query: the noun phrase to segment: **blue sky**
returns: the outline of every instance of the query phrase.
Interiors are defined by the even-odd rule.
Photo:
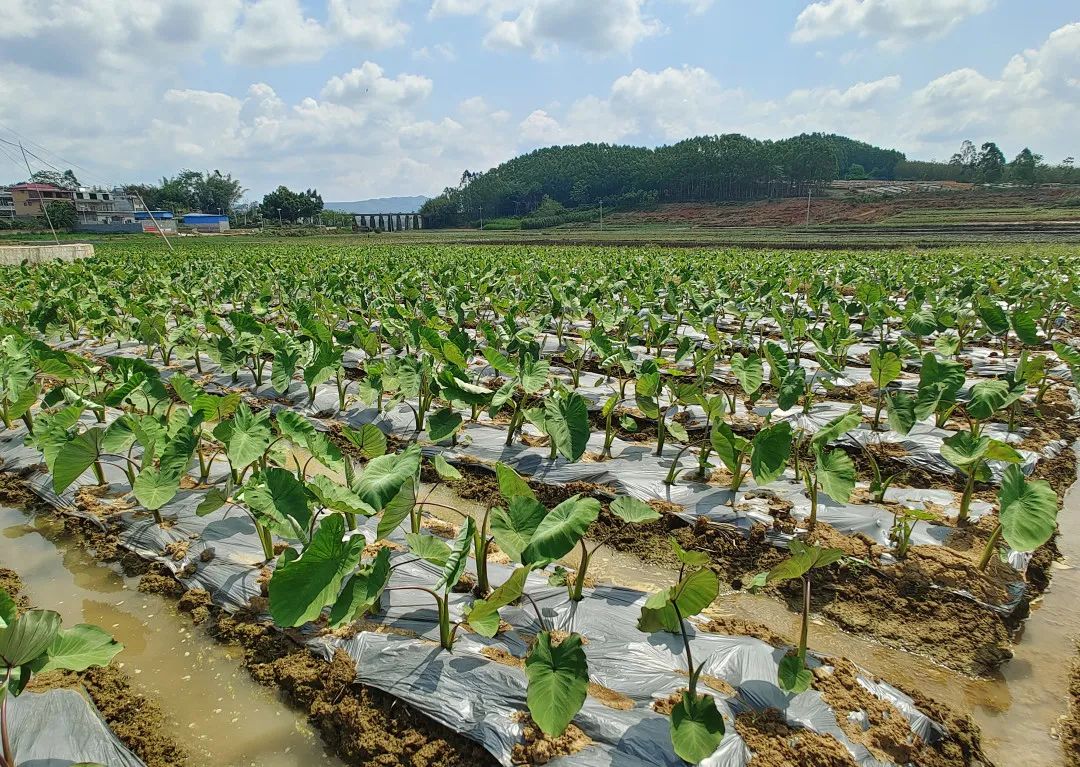
[[[278,184],[319,188],[326,199],[436,193],[467,169],[481,170],[537,146],[593,140],[655,145],[705,133],[738,132],[769,139],[815,130],[832,131],[903,150],[912,158],[947,158],[964,138],[997,141],[1010,157],[1026,145],[1055,162],[1080,152],[1080,10],[1075,0],[772,0],[754,3],[715,0],[159,0],[0,0],[0,139],[33,141],[42,160],[65,167],[73,162],[85,180],[98,183],[153,179],[183,167],[229,170],[258,196]],[[0,178],[19,178],[9,144],[0,143]]]

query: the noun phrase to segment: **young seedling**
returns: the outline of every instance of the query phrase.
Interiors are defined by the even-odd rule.
[[[1019,466],[1012,464],[1006,470],[998,493],[999,507],[998,522],[985,547],[979,562],[979,569],[984,571],[994,554],[1001,537],[1013,549],[1020,552],[1032,552],[1047,542],[1054,534],[1058,509],[1058,497],[1046,480],[1027,480]]]
[[[813,467],[808,462],[801,467],[803,481],[811,502],[811,510],[808,520],[808,529],[813,531],[817,520],[819,494],[823,492],[835,501],[847,502],[855,486],[856,472],[852,459],[841,449],[827,449],[827,444],[860,424],[862,416],[861,409],[857,404],[846,413],[831,420],[810,439],[810,447],[813,457]]]
[[[692,764],[696,764],[712,755],[722,741],[725,729],[722,715],[716,706],[715,698],[709,694],[698,695],[697,686],[704,664],[694,665],[690,640],[685,620],[698,614],[715,600],[720,589],[716,574],[708,568],[709,556],[702,552],[686,551],[672,538],[669,544],[681,563],[677,584],[648,598],[642,608],[638,624],[639,630],[650,634],[662,631],[681,634],[687,667],[688,685],[679,702],[672,711],[669,728],[673,747],[679,757]]]
[[[796,539],[789,544],[791,556],[766,572],[757,574],[751,581],[749,587],[751,591],[756,591],[774,582],[798,578],[802,580],[802,612],[799,644],[794,655],[788,654],[779,664],[778,683],[782,690],[792,693],[800,693],[810,688],[813,678],[811,673],[806,667],[811,598],[811,573],[813,569],[823,568],[840,560],[845,555],[841,550],[808,545]]]
[[[993,460],[1016,464],[1022,462],[1022,456],[1014,449],[1005,443],[985,436],[977,436],[969,431],[960,431],[943,440],[940,450],[942,457],[959,470],[966,478],[957,518],[958,524],[965,524],[967,520],[976,482],[988,482],[991,478],[991,472],[987,461]]]
[[[884,397],[886,387],[900,376],[902,368],[901,361],[895,351],[878,348],[872,348],[869,353],[871,377],[877,390],[876,403],[872,426],[875,431],[879,428],[881,412],[884,406]]]
[[[732,476],[730,488],[734,493],[738,492],[747,474],[751,473],[758,486],[769,484],[781,475],[790,455],[791,445],[791,428],[789,422],[780,422],[758,432],[751,442],[733,432],[727,424],[721,423],[713,428],[711,438],[712,447]],[[745,463],[749,457],[749,467]]]
[[[78,624],[69,629],[62,629],[60,614],[49,610],[29,610],[20,615],[15,602],[6,591],[0,589],[0,767],[17,767],[17,758],[9,731],[9,710],[10,700],[19,696],[25,689],[34,675],[56,670],[80,672],[92,667],[107,666],[124,647],[101,628],[86,624]]]
[[[930,521],[936,519],[933,514],[924,510],[909,508],[905,508],[897,511],[894,515],[893,523],[890,533],[890,539],[895,543],[894,554],[899,559],[906,558],[910,544],[911,536],[918,521]]]

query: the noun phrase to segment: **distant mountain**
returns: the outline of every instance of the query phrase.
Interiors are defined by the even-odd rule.
[[[421,207],[429,198],[422,196],[411,196],[407,197],[393,197],[379,198],[348,202],[324,202],[324,209],[345,212],[354,214],[405,213],[414,213],[419,211]]]

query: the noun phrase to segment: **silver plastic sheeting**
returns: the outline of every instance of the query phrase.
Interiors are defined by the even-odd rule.
[[[67,767],[84,762],[98,763],[110,767],[144,767],[144,763],[124,746],[111,731],[93,704],[75,690],[58,689],[43,693],[26,693],[8,700],[9,726],[13,748],[18,760],[19,767]]]

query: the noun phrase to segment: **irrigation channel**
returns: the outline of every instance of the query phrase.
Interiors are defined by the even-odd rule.
[[[58,610],[66,621],[100,624],[126,646],[118,661],[137,690],[159,703],[170,721],[173,736],[188,748],[193,763],[240,766],[338,765],[300,714],[276,698],[272,692],[250,680],[233,651],[210,638],[163,597],[136,591],[137,581],[100,562],[65,535],[58,519],[0,506],[0,563],[20,574],[32,603]],[[982,729],[984,746],[997,767],[1059,767],[1062,763],[1061,745],[1053,734],[1066,707],[1067,667],[1080,631],[1080,613],[1073,608],[1080,583],[1080,481],[1066,493],[1057,542],[1063,556],[1051,586],[1033,607],[1011,659],[995,679],[977,681],[936,665],[931,661],[844,633],[825,621],[815,621],[811,631],[811,648],[846,657],[876,675],[925,694],[972,716]],[[590,564],[593,578],[651,592],[671,584],[674,573],[662,566],[644,563],[631,554],[600,546]],[[798,617],[773,598],[728,590],[707,612],[715,617],[732,617],[762,624],[778,634],[793,639],[798,633]],[[456,496],[445,487],[423,486],[420,495],[479,517],[484,508]],[[460,517],[432,505],[428,524],[460,522]],[[315,473],[328,473],[313,463]],[[572,555],[563,564],[576,565]]]
[[[162,596],[137,592],[137,579],[123,576],[118,570],[98,561],[64,533],[62,523],[53,517],[0,506],[0,564],[19,573],[33,605],[58,611],[67,625],[83,622],[99,625],[125,645],[116,662],[129,678],[134,689],[160,705],[169,723],[172,737],[189,751],[189,763],[225,767],[339,767],[343,763],[327,754],[317,734],[308,725],[303,714],[285,705],[272,691],[252,681],[241,664],[237,652],[214,641]]]

